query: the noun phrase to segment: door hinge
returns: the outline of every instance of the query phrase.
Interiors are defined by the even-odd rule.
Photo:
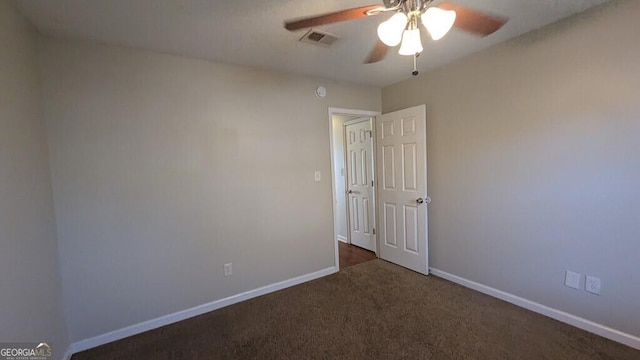
[[[375,229],[374,227],[372,230],[372,234],[375,235],[376,234]]]
[[[374,182],[372,179],[371,184],[372,188],[374,186]]]

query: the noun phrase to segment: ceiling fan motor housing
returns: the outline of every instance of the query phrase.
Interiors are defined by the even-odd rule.
[[[434,0],[391,0],[394,2],[401,6],[402,10],[407,13],[414,12],[422,12],[427,9]],[[386,0],[385,5],[386,7]]]

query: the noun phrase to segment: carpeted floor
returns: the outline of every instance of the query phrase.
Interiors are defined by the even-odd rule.
[[[640,351],[616,343],[433,276],[426,277],[381,260],[373,260],[347,269],[330,276],[231,306],[200,316],[74,355],[73,360],[208,359],[490,359],[617,359],[640,359]]]

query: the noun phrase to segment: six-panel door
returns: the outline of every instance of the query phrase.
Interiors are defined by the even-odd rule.
[[[376,147],[378,190],[378,205],[380,248],[379,254],[381,258],[424,274],[428,274],[427,188],[426,157],[426,107],[423,105],[378,116],[376,123]]]
[[[371,119],[367,120],[355,123],[349,123],[345,126],[347,158],[347,181],[348,197],[349,227],[351,243],[375,252],[375,238],[373,234],[374,215],[373,210],[373,169]]]

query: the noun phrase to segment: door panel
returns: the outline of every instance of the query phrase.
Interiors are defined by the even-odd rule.
[[[402,158],[403,169],[402,167],[403,189],[405,191],[417,191],[417,178],[416,149],[417,145],[414,143],[410,143],[406,144],[402,144]]]
[[[351,149],[350,153],[351,157],[351,160],[352,161],[348,162],[350,170],[351,176],[349,181],[351,185],[356,185],[358,176],[357,175],[357,169],[356,165],[358,161],[356,151]]]
[[[359,209],[360,207],[358,203],[358,197],[356,196],[352,196],[351,213],[352,214],[351,223],[353,231],[357,233],[360,232],[360,222]]]
[[[384,237],[380,245],[379,254],[381,258],[424,274],[428,274],[427,183],[426,142],[426,107],[424,105],[379,116],[377,120],[376,151],[380,163],[377,169],[377,175],[382,184],[378,191],[379,214],[381,215],[380,232]]]
[[[349,207],[349,233],[351,243],[375,252],[375,236],[373,232],[374,217],[373,204],[373,161],[372,157],[373,147],[371,120],[367,119],[363,121],[356,121],[345,126],[347,142],[347,163]]]
[[[367,198],[363,198],[363,202],[362,206],[363,210],[363,230],[364,234],[369,235],[371,234],[370,223],[370,217],[371,215],[369,210],[371,206],[370,200]]]
[[[396,225],[397,221],[396,216],[396,205],[392,204],[384,203],[384,227],[385,241],[385,245],[395,247],[397,247],[397,241],[396,234],[397,236]]]
[[[387,190],[395,190],[395,175],[393,171],[395,168],[395,148],[392,146],[383,146],[382,149],[383,154],[382,159],[382,164],[381,168],[382,170],[383,188]]]
[[[404,233],[405,235],[404,240],[405,250],[412,252],[419,255],[419,239],[417,227],[418,221],[418,210],[416,206],[410,206],[404,205]]]

